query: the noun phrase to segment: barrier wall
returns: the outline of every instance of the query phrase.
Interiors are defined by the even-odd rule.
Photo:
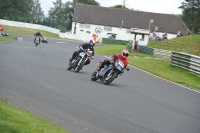
[[[84,41],[88,42],[91,38],[92,40],[92,37],[90,38],[81,37],[70,33],[63,33],[59,31],[61,30],[53,28],[41,25],[28,23],[13,21],[0,19],[0,24],[3,25],[13,26],[26,28],[35,29],[41,30],[49,32],[56,34],[58,34],[60,38],[64,38],[76,40]]]
[[[179,52],[172,52],[172,56],[171,65],[174,66],[181,68],[187,71],[191,72],[200,76],[200,58],[199,56],[191,55],[185,53]]]
[[[171,58],[172,52],[173,51],[164,50],[153,48],[152,48],[145,46],[138,45],[138,50],[143,53],[153,55],[159,56],[163,58]]]
[[[129,41],[120,40],[116,40],[109,38],[103,38],[102,41],[103,44],[122,44],[126,45]]]

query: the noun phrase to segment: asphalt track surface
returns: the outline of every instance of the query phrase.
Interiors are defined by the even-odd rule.
[[[0,99],[8,100],[8,102],[28,111],[38,116],[48,120],[74,133],[200,133],[200,93],[188,89],[146,73],[130,66],[130,72],[126,71],[123,75],[114,80],[110,85],[104,85],[99,81],[91,81],[90,77],[95,68],[96,63],[104,59],[103,55],[96,55],[91,64],[86,66],[78,73],[67,70],[68,60],[72,53],[80,43],[61,40],[48,39],[49,44],[41,44],[36,47],[33,42],[33,37],[27,36],[22,36],[23,41],[11,41],[0,43]]]

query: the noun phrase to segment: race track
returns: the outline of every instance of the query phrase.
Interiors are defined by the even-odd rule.
[[[200,133],[200,93],[188,89],[146,73],[130,66],[130,72],[126,72],[115,80],[109,85],[105,85],[98,81],[95,82],[90,80],[90,77],[95,68],[96,63],[104,59],[104,55],[96,55],[89,65],[85,66],[79,73],[67,70],[68,60],[80,42],[67,41],[63,40],[48,39],[49,43],[43,43],[36,47],[33,42],[34,37],[26,36],[19,36],[23,38],[23,41],[11,41],[0,43],[0,99],[6,99],[11,103],[36,115],[59,125],[73,133]]]

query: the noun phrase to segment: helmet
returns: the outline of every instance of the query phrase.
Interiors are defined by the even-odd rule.
[[[95,41],[94,40],[90,40],[89,43],[92,47],[95,45]]]
[[[121,53],[121,54],[123,58],[127,58],[128,56],[128,52],[129,54],[128,50],[124,49],[123,49]]]

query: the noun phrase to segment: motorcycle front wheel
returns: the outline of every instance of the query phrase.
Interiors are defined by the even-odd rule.
[[[75,72],[79,72],[82,68],[84,66],[85,62],[83,59],[82,61],[79,66],[78,65],[75,69]]]
[[[104,78],[103,83],[106,85],[110,84],[116,77],[117,75],[117,73],[113,72],[113,73],[109,75],[107,73]]]
[[[91,80],[94,81],[96,81],[97,80],[96,75],[96,73],[98,72],[94,71],[91,76]]]
[[[72,66],[71,68],[71,64],[70,63],[67,67],[68,70],[71,70]]]

